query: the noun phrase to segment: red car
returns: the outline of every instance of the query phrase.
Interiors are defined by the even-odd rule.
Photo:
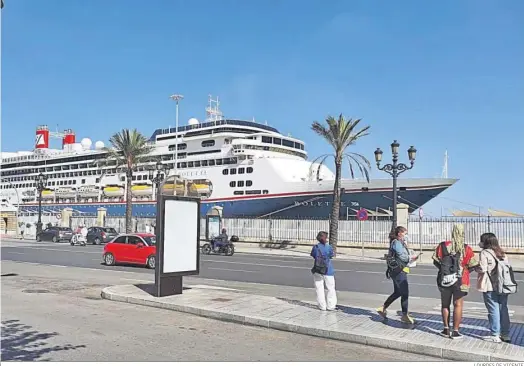
[[[155,269],[156,237],[154,234],[144,233],[137,233],[135,234],[122,234],[118,236],[104,246],[103,263],[106,265],[112,265],[119,263],[142,264],[150,268]]]

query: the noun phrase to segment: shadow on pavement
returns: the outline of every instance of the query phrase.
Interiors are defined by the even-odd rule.
[[[338,305],[337,310],[349,315],[367,317],[373,321],[382,323],[390,327],[409,330],[414,329],[430,334],[439,335],[443,328],[442,320],[440,315],[434,314],[414,312],[410,312],[410,315],[415,318],[415,324],[413,325],[403,323],[397,319],[389,318],[383,319],[377,312],[366,309],[348,306]],[[460,331],[463,335],[482,340],[483,336],[489,335],[489,324],[487,319],[463,317],[461,324]],[[512,345],[524,346],[524,335],[521,334],[522,324],[517,322],[511,322],[510,335]],[[285,301],[291,304],[306,307],[312,309],[318,309],[317,305],[307,302],[283,298],[277,298],[280,300]],[[396,314],[399,318],[402,314],[399,310]]]
[[[22,324],[19,320],[6,320],[1,322],[1,361],[49,361],[52,359],[42,357],[52,352],[56,352],[72,350],[79,348],[85,348],[85,345],[80,345],[74,346],[70,344],[66,344],[62,346],[49,346],[46,341],[47,340],[58,335],[56,332],[49,333],[39,332],[33,329],[31,326]]]
[[[134,286],[147,293],[152,296],[156,296],[156,291],[155,284],[145,283],[141,283],[139,284],[135,284]],[[183,286],[183,291],[189,290],[192,288]]]

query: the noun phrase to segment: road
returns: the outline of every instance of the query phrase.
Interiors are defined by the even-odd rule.
[[[272,255],[238,253],[231,257],[213,255],[201,256],[200,278],[247,282],[297,287],[312,288],[312,281],[310,271],[313,262],[309,258]],[[108,269],[101,263],[103,247],[99,246],[73,247],[66,243],[53,244],[49,243],[21,242],[3,240],[1,251],[2,259],[7,260],[88,268]],[[335,260],[336,278],[336,290],[363,293],[389,295],[392,291],[392,283],[384,277],[385,267],[384,263],[368,262],[355,262]],[[440,295],[436,287],[436,269],[432,266],[419,266],[413,269],[409,277],[410,282],[410,296],[415,297],[439,299]],[[148,269],[130,266],[115,266],[110,269],[128,272],[150,273],[153,281],[153,271]],[[466,300],[473,302],[483,303],[482,296],[474,289],[477,275],[473,274],[473,288]],[[524,291],[520,291],[511,297],[511,304],[524,304]],[[524,285],[524,274],[520,273],[515,276],[520,285]]]
[[[109,284],[136,283],[137,278],[123,278],[121,271],[99,271],[76,267],[60,267],[2,261],[2,310],[1,349],[2,361],[123,361],[361,361],[443,361],[430,357],[307,336],[263,328],[245,326],[159,309],[102,300],[100,296],[101,289]],[[132,273],[129,277],[145,277],[141,274]]]

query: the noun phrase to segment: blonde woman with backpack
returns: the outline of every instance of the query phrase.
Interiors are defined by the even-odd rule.
[[[499,245],[497,237],[492,233],[486,233],[481,235],[479,246],[483,249],[479,255],[480,261],[480,268],[477,283],[477,290],[483,293],[484,302],[488,312],[488,318],[490,326],[490,335],[484,338],[485,341],[500,343],[501,341],[510,343],[509,330],[510,332],[510,323],[508,307],[508,293],[499,293],[497,286],[496,271],[499,267],[498,262],[505,262],[509,264],[507,257],[502,249]]]

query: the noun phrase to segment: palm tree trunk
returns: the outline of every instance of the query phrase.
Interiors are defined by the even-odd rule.
[[[126,174],[126,208],[125,227],[126,233],[131,233],[132,231],[132,176],[132,171],[129,170]]]
[[[335,161],[335,182],[333,192],[333,202],[330,220],[329,237],[329,242],[332,247],[335,254],[336,255],[338,239],[338,228],[340,213],[340,208],[341,198],[340,194],[341,176],[342,159],[338,157]]]

